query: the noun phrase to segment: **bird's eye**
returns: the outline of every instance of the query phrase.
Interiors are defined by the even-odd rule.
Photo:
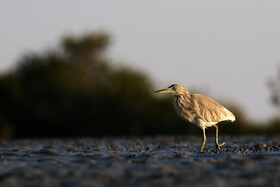
[[[176,91],[175,86],[174,84],[170,86],[167,88],[174,90],[172,91]]]

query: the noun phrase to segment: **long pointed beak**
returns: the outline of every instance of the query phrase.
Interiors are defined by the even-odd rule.
[[[154,94],[166,93],[170,93],[170,90],[168,89],[160,89],[162,90],[155,91]]]

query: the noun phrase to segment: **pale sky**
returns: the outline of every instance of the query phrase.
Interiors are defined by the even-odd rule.
[[[29,0],[23,1],[9,0],[0,2],[0,21],[1,25],[0,36],[0,71],[4,71],[12,67],[23,54],[30,52],[39,52],[57,46],[62,36],[69,33],[79,35],[85,32],[105,30],[112,35],[112,44],[109,53],[112,59],[118,62],[123,62],[131,67],[138,68],[150,75],[156,84],[156,88],[166,87],[173,83],[179,83],[188,88],[200,90],[216,100],[230,101],[239,105],[248,117],[257,121],[264,121],[276,115],[276,110],[270,103],[270,94],[267,84],[269,79],[275,77],[280,66],[280,0],[260,0],[233,0],[229,1],[219,0],[206,1],[194,0],[190,1],[150,0],[105,1],[65,0],[52,1],[48,0]]]

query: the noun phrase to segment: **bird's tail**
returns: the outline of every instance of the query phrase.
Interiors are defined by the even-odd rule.
[[[228,110],[229,109],[224,108],[224,109],[226,112],[226,120],[229,121],[233,122],[237,119],[236,118],[233,113]]]

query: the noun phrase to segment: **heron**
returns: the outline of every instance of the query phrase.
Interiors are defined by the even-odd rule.
[[[154,92],[156,94],[165,93],[170,94],[175,96],[173,103],[175,109],[178,115],[184,120],[193,124],[202,129],[203,134],[203,138],[201,146],[200,152],[203,152],[206,141],[206,136],[205,129],[209,128],[214,126],[216,128],[215,145],[215,149],[218,151],[222,150],[219,148],[226,143],[218,144],[218,123],[224,121],[228,121],[232,122],[235,121],[235,117],[232,112],[231,112],[223,106],[214,100],[206,96],[199,94],[195,94],[191,93],[185,88],[181,85],[177,84],[173,84],[166,89],[162,89]]]

